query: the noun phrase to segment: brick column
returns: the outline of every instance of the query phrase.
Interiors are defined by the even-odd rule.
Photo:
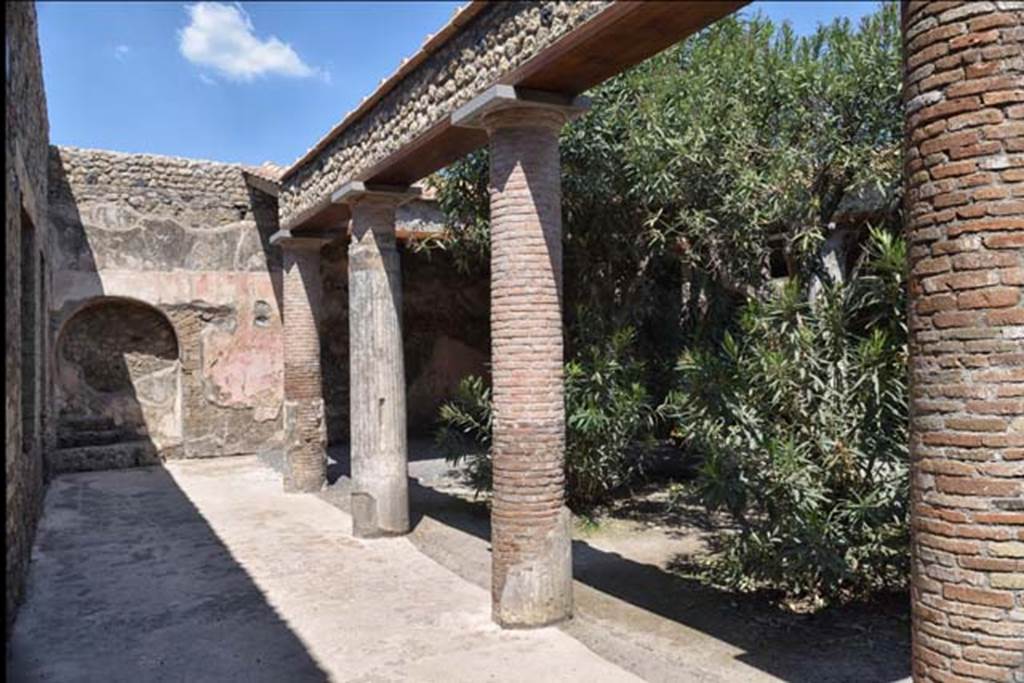
[[[561,128],[582,106],[549,94],[532,99],[501,85],[473,101],[453,116],[453,124],[482,126],[490,136],[491,244],[491,306],[493,401],[492,612],[495,622],[508,627],[535,627],[562,621],[572,616],[571,514],[565,506],[564,446],[565,442],[563,364],[561,195],[558,135]]]
[[[285,459],[284,490],[288,492],[309,492],[321,490],[326,481],[326,429],[324,419],[324,404],[322,396],[319,335],[316,317],[321,290],[319,262],[321,248],[329,238],[297,236],[283,230],[271,236],[271,244],[281,246],[283,253],[283,294]]]
[[[353,534],[359,537],[400,535],[409,532],[409,512],[407,470],[406,393],[401,323],[402,313],[402,291],[400,261],[396,247],[395,220],[397,206],[419,194],[408,188],[368,188],[361,182],[349,182],[331,198],[334,202],[350,204],[352,232],[348,255],[349,289],[350,409]]]
[[[1024,296],[1024,12],[1019,3],[993,2],[912,2],[904,4],[906,146],[905,167],[907,236],[910,249],[910,325],[913,667],[915,681],[985,681],[1024,682]]]

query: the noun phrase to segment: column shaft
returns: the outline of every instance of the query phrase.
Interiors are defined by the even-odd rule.
[[[558,132],[567,118],[561,113],[541,109],[519,108],[496,111],[484,119],[490,134],[491,230],[491,312],[494,419],[493,429],[492,582],[493,618],[504,626],[540,626],[568,618],[572,612],[571,515],[565,505],[564,461],[565,435],[563,374],[561,198]]]
[[[913,669],[915,681],[1024,681],[1024,443],[1024,129],[1023,10],[1012,2],[910,2],[903,5],[906,129],[905,181],[907,238],[910,250],[910,326]]]
[[[402,301],[400,261],[395,242],[395,203],[386,199],[367,198],[352,203],[352,235],[349,251],[349,293],[351,405],[350,410],[353,495],[352,500],[353,532],[361,537],[403,534],[409,530],[405,377],[401,323]]]
[[[286,450],[284,482],[285,492],[319,491],[326,482],[326,432],[322,394],[319,335],[316,317],[320,294],[319,249],[308,246],[298,247],[285,245],[283,249],[283,291],[285,415]]]

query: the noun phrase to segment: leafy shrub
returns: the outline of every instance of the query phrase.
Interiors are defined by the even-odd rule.
[[[603,501],[614,491],[631,480],[640,466],[639,451],[650,438],[655,416],[655,412],[643,380],[644,366],[633,353],[637,335],[631,327],[613,333],[607,340],[581,345],[574,359],[565,365],[565,378],[567,435],[566,454],[567,494],[569,505],[576,510],[581,510]]]
[[[767,283],[770,238],[782,234],[794,250],[813,251],[843,208],[866,197],[874,208],[893,213],[900,202],[902,119],[899,5],[888,1],[856,25],[842,18],[803,38],[761,16],[730,16],[587,92],[593,104],[589,113],[564,127],[560,136],[566,313],[570,329],[584,324],[574,318],[577,305],[602,314],[611,328],[635,327],[646,360],[653,361],[670,346],[674,309],[663,302],[679,290],[681,261],[707,299],[711,326],[723,320],[723,292],[750,294]],[[487,271],[489,251],[488,152],[482,148],[429,178],[448,220],[444,237],[417,243],[416,248],[446,248],[466,271]],[[667,349],[670,365],[678,347]]]
[[[740,591],[770,588],[821,603],[904,585],[908,574],[908,526],[906,328],[903,322],[905,247],[902,241],[880,231],[871,231],[867,260],[849,284],[828,286],[813,303],[796,280],[788,280],[774,296],[747,305],[735,333],[727,333],[719,346],[683,352],[677,367],[679,384],[659,410],[674,423],[676,437],[704,457],[692,488],[710,510],[724,510],[739,528],[724,541],[724,552],[709,564],[708,578]]]
[[[464,465],[464,473],[467,481],[478,493],[491,490],[492,484],[492,474],[490,452],[493,420],[491,390],[482,377],[468,376],[460,381],[454,398],[444,403],[439,410],[439,427],[436,433],[435,440],[445,453],[447,461],[454,466]]]
[[[566,451],[567,501],[574,510],[584,510],[606,499],[615,490],[629,481],[639,468],[638,451],[649,437],[655,416],[654,408],[643,383],[643,365],[635,359],[632,349],[636,336],[632,329],[627,328],[613,334],[603,342],[582,345],[576,357],[565,365],[565,377],[567,438]],[[479,493],[491,488],[491,463],[492,407],[490,389],[480,377],[468,377],[461,382],[456,397],[442,406],[437,440],[453,464],[465,463],[467,479]]]
[[[667,421],[648,421],[643,405],[677,388],[661,408],[685,446],[707,457],[699,488],[707,503],[732,513],[741,530],[711,575],[716,581],[743,588],[775,587],[825,600],[904,582],[906,563],[906,416],[903,245],[879,231],[869,240],[874,258],[851,271],[862,233],[849,219],[866,215],[895,233],[900,223],[902,113],[899,5],[888,1],[856,25],[840,19],[803,38],[761,16],[726,18],[588,92],[594,104],[588,114],[562,128],[561,138],[566,354],[579,368],[567,367],[567,471],[573,505],[601,498],[632,476],[628,443],[666,426]],[[486,274],[489,260],[488,151],[480,150],[431,178],[449,224],[444,236],[418,245],[449,250],[463,271]],[[628,326],[637,337],[613,374],[614,393],[600,359],[586,357],[594,342]],[[452,405],[476,416],[460,424],[450,412],[445,424],[482,439],[486,398],[479,383],[475,401]],[[781,258],[795,282],[775,293],[771,280]]]

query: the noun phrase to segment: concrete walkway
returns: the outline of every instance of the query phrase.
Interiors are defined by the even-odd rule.
[[[564,632],[552,628],[533,631],[502,631],[491,623],[489,594],[425,557],[407,539],[353,540],[350,516],[314,495],[283,495],[278,475],[249,457],[179,462],[162,467],[60,476],[51,483],[34,552],[27,595],[10,641],[7,674],[14,681],[440,681],[585,681],[595,683],[641,680],[597,656]]]

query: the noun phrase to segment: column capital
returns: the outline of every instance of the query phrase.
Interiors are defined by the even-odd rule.
[[[285,229],[280,229],[269,238],[270,244],[288,250],[318,250],[328,243],[341,237],[343,233],[334,231],[329,232],[320,230],[296,233]]]
[[[451,116],[451,125],[457,127],[482,128],[490,132],[495,128],[527,124],[557,128],[587,112],[591,106],[589,98],[582,96],[573,96],[561,93],[520,88],[509,85],[498,84],[485,91],[456,110]]]
[[[421,193],[420,187],[367,184],[361,181],[352,180],[347,182],[331,195],[331,202],[335,204],[347,204],[351,206],[362,202],[382,204],[389,204],[397,207],[419,197]]]

